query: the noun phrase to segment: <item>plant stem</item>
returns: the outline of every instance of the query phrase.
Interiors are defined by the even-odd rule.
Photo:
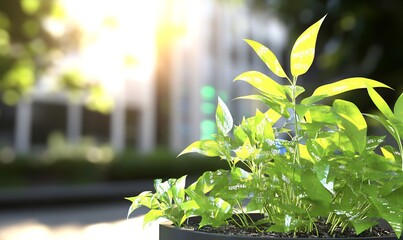
[[[297,77],[293,77],[292,88],[292,100],[293,108],[294,126],[294,136],[293,140],[294,144],[294,149],[295,149],[293,162],[295,163],[295,162],[299,163],[299,148],[298,144],[299,138],[299,129],[298,125],[299,121],[298,116],[296,110],[296,99],[297,95],[296,90]]]

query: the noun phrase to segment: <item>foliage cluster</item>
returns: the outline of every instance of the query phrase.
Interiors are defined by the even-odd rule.
[[[259,94],[244,96],[239,98],[263,101],[270,109],[264,112],[257,110],[254,116],[243,119],[239,125],[234,125],[230,111],[222,100],[218,99],[216,114],[217,133],[214,140],[203,140],[192,143],[179,155],[194,152],[213,157],[218,156],[229,164],[229,170],[207,171],[189,187],[185,187],[185,176],[178,179],[155,180],[155,193],[147,191],[137,196],[128,198],[132,203],[129,214],[142,205],[151,209],[145,216],[144,222],[148,223],[162,217],[169,219],[177,226],[182,226],[190,216],[201,216],[200,226],[209,225],[215,227],[227,224],[236,215],[244,221],[239,222],[246,227],[255,227],[263,231],[286,232],[317,232],[315,221],[324,218],[331,225],[330,234],[337,228],[353,227],[357,234],[376,225],[379,219],[384,219],[390,224],[397,236],[401,236],[403,221],[403,203],[400,198],[403,194],[403,150],[401,138],[403,137],[403,93],[397,100],[392,110],[374,88],[390,88],[383,83],[363,77],[352,77],[318,87],[311,95],[301,99],[304,88],[298,84],[298,77],[306,73],[313,62],[317,36],[324,17],[300,34],[293,47],[290,58],[291,78],[286,74],[275,55],[268,48],[257,42],[250,40],[246,41],[276,77],[287,79],[288,84],[280,84],[261,72],[249,71],[241,74],[234,80],[247,82],[258,90]],[[331,105],[324,104],[322,100],[356,89],[366,89],[371,100],[380,111],[379,115],[363,114],[353,102],[335,98]],[[396,141],[396,147],[386,144],[384,136],[369,136],[366,117],[379,121]],[[258,212],[266,216],[262,221],[251,222],[244,213]],[[263,223],[271,223],[270,227],[261,229]]]
[[[26,97],[36,85],[41,77],[49,73],[49,69],[54,66],[58,59],[68,53],[78,51],[77,35],[79,31],[78,26],[65,26],[70,30],[61,36],[55,36],[49,29],[52,24],[58,26],[62,27],[67,24],[65,20],[66,14],[60,1],[50,0],[4,0],[0,2],[0,100],[8,105],[14,105],[18,103],[22,97]],[[93,110],[106,113],[110,111],[113,106],[113,102],[107,90],[99,83],[94,83],[90,81],[80,72],[74,69],[70,69],[57,74],[55,81],[55,90],[64,91],[71,101],[77,101],[81,99],[85,99],[86,106]]]

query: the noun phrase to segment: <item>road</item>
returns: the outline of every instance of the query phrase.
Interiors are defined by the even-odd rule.
[[[28,207],[24,207],[0,210],[0,240],[71,240],[95,240],[112,239],[116,240],[120,239],[145,240],[158,240],[158,224],[154,224],[144,229],[142,227],[142,216],[146,211],[142,209],[129,219],[126,219],[127,212],[130,202],[123,200],[118,202],[96,203],[74,204],[51,206],[47,207],[43,206],[33,208]]]

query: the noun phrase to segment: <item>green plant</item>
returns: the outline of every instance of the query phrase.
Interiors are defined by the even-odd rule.
[[[290,58],[291,78],[287,75],[272,52],[260,43],[250,40],[246,40],[275,76],[287,79],[288,84],[281,85],[263,73],[251,71],[240,74],[235,80],[245,81],[257,89],[259,94],[244,96],[239,98],[261,101],[269,107],[267,111],[257,110],[254,116],[243,119],[240,124],[234,126],[231,114],[224,102],[219,97],[216,115],[217,133],[214,140],[203,140],[192,143],[181,154],[195,152],[212,157],[218,156],[228,163],[229,169],[205,172],[198,180],[185,189],[184,178],[177,180],[171,179],[161,188],[161,180],[156,181],[156,193],[147,192],[128,199],[133,202],[128,214],[138,207],[144,205],[152,210],[145,216],[145,224],[161,217],[169,218],[177,226],[185,225],[187,217],[195,215],[202,217],[200,226],[210,225],[214,227],[227,224],[237,215],[240,220],[238,224],[248,227],[254,227],[262,231],[287,232],[318,232],[316,223],[323,218],[330,227],[330,235],[337,229],[354,228],[357,234],[376,225],[379,219],[384,219],[391,225],[397,236],[401,236],[403,221],[403,203],[400,199],[403,194],[403,152],[401,140],[403,136],[403,94],[397,100],[393,113],[383,99],[374,89],[378,87],[390,88],[381,82],[361,77],[348,78],[318,87],[312,94],[300,100],[305,89],[298,84],[298,77],[307,72],[313,62],[317,35],[324,18],[322,18],[299,36],[292,49]],[[379,115],[363,114],[354,103],[337,98],[331,105],[322,104],[321,100],[355,89],[367,89],[371,99],[383,114]],[[399,151],[384,142],[385,136],[368,136],[367,131],[367,124],[364,116],[372,117],[384,125],[397,142]],[[259,212],[265,215],[264,219],[253,223],[245,213]]]

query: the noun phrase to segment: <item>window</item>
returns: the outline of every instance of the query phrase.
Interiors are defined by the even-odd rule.
[[[93,137],[97,143],[99,143],[104,144],[109,143],[110,137],[110,121],[111,117],[110,114],[104,114],[84,108],[82,118],[83,118],[82,123],[82,136],[86,136]]]
[[[60,132],[66,136],[67,114],[67,109],[66,105],[61,104],[53,103],[34,102],[32,106],[32,132],[31,141],[33,145],[46,145],[49,135],[54,132]]]
[[[132,109],[126,109],[125,130],[125,146],[128,148],[132,148],[138,146],[139,142],[138,138],[140,134],[139,131],[139,120],[140,112],[136,110]]]
[[[5,145],[12,145],[14,141],[14,134],[16,118],[16,108],[13,106],[6,105],[2,102],[0,100],[0,146]]]

